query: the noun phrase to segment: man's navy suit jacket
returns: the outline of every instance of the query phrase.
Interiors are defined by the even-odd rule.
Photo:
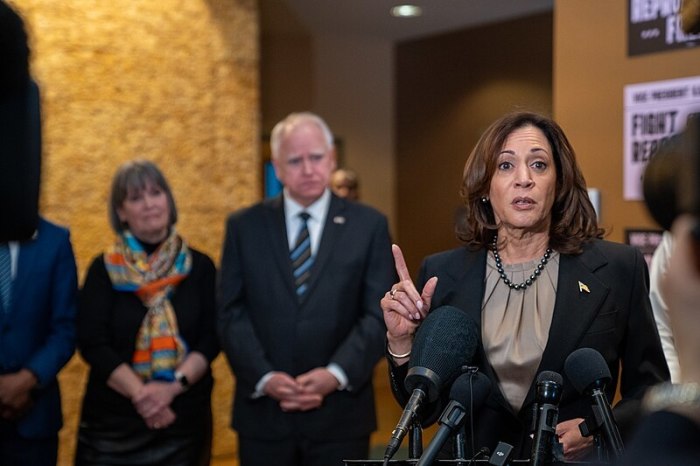
[[[76,266],[68,230],[41,219],[36,233],[32,239],[20,243],[17,269],[12,288],[12,300],[8,310],[0,313],[0,374],[14,373],[25,367],[37,377],[39,384],[33,393],[34,405],[17,423],[18,433],[27,438],[43,438],[56,434],[62,426],[62,416],[59,389],[56,376],[73,354],[75,346],[75,325],[77,282]]]

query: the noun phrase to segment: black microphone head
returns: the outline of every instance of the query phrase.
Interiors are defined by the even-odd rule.
[[[5,2],[0,1],[0,56],[4,62],[0,70],[0,97],[18,92],[23,91],[29,80],[29,51],[27,37],[21,17]]]
[[[535,395],[536,401],[538,403],[547,403],[557,405],[561,399],[562,394],[563,380],[562,376],[558,373],[553,371],[543,371],[538,374],[537,379]]]
[[[470,364],[476,352],[480,332],[475,322],[463,310],[450,306],[441,306],[431,311],[417,330],[413,344],[405,386],[409,392],[419,387],[424,389],[428,398],[431,402],[436,400],[444,384],[456,377],[463,366]]]
[[[0,224],[0,242],[29,240],[34,233],[40,220],[38,215],[41,148],[41,135],[40,102],[37,86],[31,81],[29,71],[29,50],[27,36],[22,18],[7,2],[0,0],[0,210],[2,217]]]
[[[477,372],[472,374],[468,373],[461,374],[453,383],[449,395],[450,399],[459,402],[469,412],[470,408],[477,409],[483,404],[490,393],[492,388],[491,381],[483,373]]]
[[[557,383],[562,386],[563,382],[563,377],[559,373],[552,371],[543,371],[538,374],[537,379],[537,383],[544,382],[552,382]]]
[[[590,348],[580,348],[569,355],[565,362],[565,371],[568,378],[576,390],[582,394],[594,388],[604,388],[606,384],[610,382],[612,378],[608,365],[602,355],[594,349]]]

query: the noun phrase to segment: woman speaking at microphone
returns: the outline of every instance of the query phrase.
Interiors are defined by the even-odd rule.
[[[475,447],[494,449],[500,440],[514,446],[515,459],[529,459],[531,445],[530,430],[537,374],[546,370],[563,374],[566,357],[577,348],[590,347],[603,354],[614,380],[605,387],[610,401],[620,378],[622,399],[614,409],[618,424],[635,411],[646,388],[670,377],[649,302],[647,266],[640,252],[630,247],[602,240],[604,231],[599,228],[573,148],[557,123],[536,113],[518,112],[501,117],[486,130],[467,159],[460,192],[465,207],[456,232],[465,246],[430,256],[423,261],[416,287],[409,274],[400,248],[392,247],[400,280],[386,294],[381,302],[387,329],[387,347],[394,393],[401,403],[408,397],[400,383],[404,380],[416,330],[430,310],[448,304],[467,312],[481,327],[481,341],[473,363],[491,379],[494,388],[475,418]],[[565,378],[556,431],[566,460],[586,459],[593,451],[593,439],[581,435],[578,425],[590,412],[590,401],[578,394]]]

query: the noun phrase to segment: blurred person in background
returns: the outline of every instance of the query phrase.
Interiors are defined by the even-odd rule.
[[[237,381],[231,425],[238,432],[240,465],[341,466],[344,459],[359,459],[368,457],[370,433],[377,427],[372,383],[373,369],[383,353],[385,330],[378,301],[394,279],[387,219],[374,209],[336,196],[329,188],[330,176],[336,165],[333,135],[324,121],[314,113],[292,113],[274,127],[271,139],[272,158],[276,174],[285,187],[281,195],[233,213],[227,221],[219,286],[219,331],[222,345]]]
[[[29,73],[29,49],[22,19],[4,2],[0,0],[0,466],[55,466],[57,459],[58,433],[62,425],[61,399],[56,375],[73,355],[75,344],[75,321],[77,286],[76,266],[68,230],[39,217],[38,206],[41,142],[38,87],[31,81]]]
[[[212,423],[210,400],[213,383],[210,364],[219,351],[215,328],[215,266],[209,257],[190,246],[178,233],[175,226],[178,217],[174,199],[167,181],[156,165],[150,161],[136,160],[121,165],[113,179],[108,207],[110,223],[116,234],[115,244],[93,260],[80,293],[78,312],[78,345],[81,354],[91,368],[83,403],[77,443],[76,465],[101,465],[108,464],[194,466],[209,464]]]
[[[339,197],[354,201],[358,201],[360,199],[359,190],[359,178],[356,172],[347,168],[339,168],[334,171],[331,176],[331,190]]]
[[[669,367],[671,382],[676,383],[680,381],[680,370],[674,338],[670,321],[667,300],[663,291],[662,282],[667,274],[673,245],[672,235],[670,231],[664,231],[660,242],[653,254],[650,266],[650,299],[666,360]]]
[[[73,355],[75,347],[75,323],[77,288],[77,272],[68,230],[40,218],[39,226],[31,240],[0,242],[0,466],[39,466],[56,464],[58,433],[62,425],[61,404],[57,374]]]
[[[700,371],[700,263],[700,229],[696,216],[683,215],[674,222],[672,232],[674,238],[665,273],[660,282],[661,289],[665,295],[678,358],[678,378],[674,384],[660,384],[649,391],[643,401],[650,415],[644,420],[627,448],[621,463],[625,466],[654,466],[658,465],[693,466],[700,464]]]

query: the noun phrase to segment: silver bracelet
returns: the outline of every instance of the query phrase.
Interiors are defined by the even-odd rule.
[[[649,389],[643,400],[643,407],[649,412],[663,410],[674,407],[700,407],[700,384],[694,383],[672,384],[666,383],[655,386]]]
[[[410,348],[408,352],[407,352],[403,354],[397,354],[393,353],[387,341],[387,353],[394,358],[397,359],[405,358],[410,356],[412,350]]]

